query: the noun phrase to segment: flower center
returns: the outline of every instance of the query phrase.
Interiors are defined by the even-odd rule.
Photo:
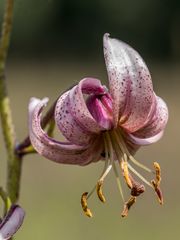
[[[128,212],[132,205],[136,202],[136,198],[145,191],[144,185],[138,182],[134,179],[132,175],[134,175],[139,178],[139,179],[150,187],[154,189],[158,197],[159,203],[163,205],[163,198],[162,193],[159,187],[161,179],[161,173],[159,164],[156,161],[154,164],[155,172],[153,171],[136,160],[130,153],[123,138],[123,132],[119,129],[113,129],[103,133],[104,146],[105,152],[105,163],[103,171],[95,186],[90,193],[86,192],[82,195],[81,202],[84,213],[88,216],[92,218],[92,214],[90,210],[87,205],[87,201],[95,190],[96,189],[98,197],[103,204],[106,200],[102,189],[105,178],[107,176],[111,169],[113,169],[116,177],[117,185],[124,203],[124,208],[121,216],[124,217],[128,215]],[[151,181],[146,180],[140,173],[135,170],[131,163],[137,166],[150,173],[155,173],[155,178]],[[130,190],[130,197],[128,201],[126,201],[124,196],[120,179],[120,173],[122,174],[126,184]]]

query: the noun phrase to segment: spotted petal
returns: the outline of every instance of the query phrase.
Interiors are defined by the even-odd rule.
[[[160,97],[156,96],[156,105],[155,110],[152,116],[150,117],[149,117],[148,121],[144,127],[133,133],[134,136],[140,138],[150,138],[156,136],[161,136],[158,134],[164,131],[162,130],[164,130],[168,120],[168,109],[166,104]]]
[[[97,122],[93,117],[89,111],[85,102],[83,94],[92,94],[101,95],[105,93],[106,92],[106,88],[102,86],[99,80],[91,78],[86,78],[82,80],[81,80],[78,85],[73,88],[70,92],[69,96],[70,102],[70,109],[71,113],[75,119],[87,132],[100,133],[103,128],[99,126]]]
[[[163,135],[164,131],[164,130],[155,135],[151,137],[144,138],[136,137],[135,135],[131,134],[127,135],[129,136],[129,140],[133,143],[137,145],[142,146],[149,145],[156,142],[160,140]]]
[[[20,206],[16,205],[12,205],[6,216],[4,218],[0,225],[0,240],[7,240],[11,238],[17,231],[19,229],[23,222],[25,213],[23,209]]]
[[[65,92],[58,100],[55,109],[55,122],[59,129],[66,138],[66,139],[75,144],[81,145],[85,145],[84,146],[89,144],[93,137],[93,134],[89,134],[89,132],[82,128],[80,124],[76,122],[70,111],[69,95],[69,91],[67,92]]]
[[[125,43],[116,39],[111,39],[108,34],[104,34],[104,53],[105,59],[109,80],[110,93],[112,97],[113,101],[113,109],[115,125],[116,127],[119,121],[120,125],[129,132],[133,132],[143,127],[146,123],[148,119],[149,114],[153,111],[152,107],[155,100],[153,90],[151,78],[149,71],[146,65],[141,57],[135,50]]]
[[[78,85],[74,86],[70,91],[66,92],[58,99],[55,110],[55,120],[58,127],[62,133],[67,139],[73,143],[80,145],[86,145],[90,143],[95,135],[95,133],[99,133],[103,129],[93,117],[88,108],[85,99],[84,94],[102,95],[106,91],[104,87],[98,79],[92,78],[86,78],[81,80]]]
[[[51,160],[59,163],[70,164],[85,165],[93,161],[97,161],[100,157],[100,153],[102,152],[102,145],[99,139],[100,136],[96,138],[93,142],[87,146],[80,146],[73,144],[69,142],[61,142],[49,137],[43,130],[40,125],[41,119],[41,113],[44,107],[47,103],[49,99],[45,98],[43,100],[32,98],[29,104],[29,133],[31,142],[36,151],[43,156]]]

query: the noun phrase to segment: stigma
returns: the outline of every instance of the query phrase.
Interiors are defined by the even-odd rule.
[[[122,209],[121,216],[124,217],[128,216],[129,211],[136,202],[138,197],[146,190],[144,184],[154,190],[157,196],[158,200],[161,205],[163,204],[163,196],[162,192],[160,188],[161,176],[161,170],[160,166],[157,162],[153,162],[154,170],[152,170],[135,159],[129,150],[127,142],[122,130],[119,128],[116,129],[111,130],[103,132],[104,150],[103,156],[104,158],[104,168],[96,184],[90,192],[85,192],[82,194],[81,201],[82,209],[86,216],[91,217],[93,216],[92,212],[88,206],[87,201],[95,191],[99,199],[103,204],[106,200],[103,190],[104,181],[106,177],[112,169],[114,173],[117,185],[122,199],[123,205]],[[142,175],[137,171],[135,167],[140,168],[152,175],[154,175],[154,179],[148,180]],[[122,184],[121,183],[123,178],[125,183],[128,188],[130,192],[130,196],[126,199],[123,192]]]

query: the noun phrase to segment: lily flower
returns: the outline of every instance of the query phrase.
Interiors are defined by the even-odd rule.
[[[156,95],[153,89],[151,77],[148,69],[141,56],[135,50],[125,43],[116,39],[109,38],[109,34],[104,34],[104,54],[109,82],[109,89],[105,86],[101,84],[100,80],[89,77],[83,79],[76,85],[61,95],[57,101],[54,113],[54,118],[57,126],[67,141],[60,142],[48,136],[41,126],[41,114],[48,101],[48,98],[41,99],[31,98],[29,105],[29,134],[31,142],[34,148],[38,153],[46,158],[58,163],[79,165],[83,166],[100,160],[104,161],[105,165],[101,175],[96,185],[90,193],[86,192],[82,194],[81,202],[84,213],[91,218],[92,213],[88,207],[87,200],[96,189],[99,199],[105,203],[105,197],[102,190],[103,183],[109,172],[113,169],[117,180],[117,184],[124,202],[124,209],[122,213],[122,217],[127,216],[129,208],[135,203],[137,197],[145,190],[145,187],[134,179],[134,175],[147,185],[155,190],[160,203],[163,203],[162,193],[160,189],[161,173],[159,163],[154,163],[155,172],[139,162],[133,157],[140,146],[151,144],[157,141],[162,137],[168,118],[168,110],[164,101]],[[121,172],[129,189],[131,195],[128,201],[125,201],[121,185],[120,176]],[[135,166],[139,167],[150,173],[155,174],[155,179],[149,181],[142,176],[135,168]]]
[[[16,205],[12,205],[8,212],[2,221],[1,220],[0,227],[0,240],[7,240],[13,237],[13,236],[21,226],[23,222],[25,213],[23,209],[20,206]]]

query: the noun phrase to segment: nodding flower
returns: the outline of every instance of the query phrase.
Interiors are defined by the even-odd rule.
[[[84,213],[91,218],[92,213],[87,204],[87,199],[96,191],[99,198],[102,202],[105,202],[105,197],[102,189],[104,181],[109,172],[113,169],[119,190],[123,199],[124,205],[122,216],[127,216],[129,208],[136,202],[138,196],[144,192],[145,188],[142,182],[154,190],[161,204],[163,203],[162,193],[160,189],[161,174],[160,165],[155,161],[153,171],[135,159],[134,155],[140,146],[151,144],[157,141],[162,137],[168,118],[168,110],[164,101],[156,95],[153,89],[151,77],[148,69],[141,56],[135,50],[125,43],[116,39],[109,38],[109,34],[105,34],[103,43],[104,45],[104,54],[109,83],[109,89],[105,86],[101,84],[100,80],[90,77],[84,78],[76,85],[61,95],[57,101],[54,112],[54,118],[57,126],[67,141],[60,142],[49,136],[41,127],[41,113],[48,101],[47,97],[43,99],[31,98],[29,105],[29,134],[31,142],[34,148],[38,153],[46,158],[58,163],[79,165],[83,166],[101,160],[104,162],[104,168],[95,186],[92,191],[83,193],[81,198],[81,202]],[[130,198],[126,201],[121,187],[120,174],[124,177],[125,182],[130,190]],[[154,179],[149,181],[140,174],[135,168],[136,166],[154,175]],[[134,177],[141,179],[140,184]]]

